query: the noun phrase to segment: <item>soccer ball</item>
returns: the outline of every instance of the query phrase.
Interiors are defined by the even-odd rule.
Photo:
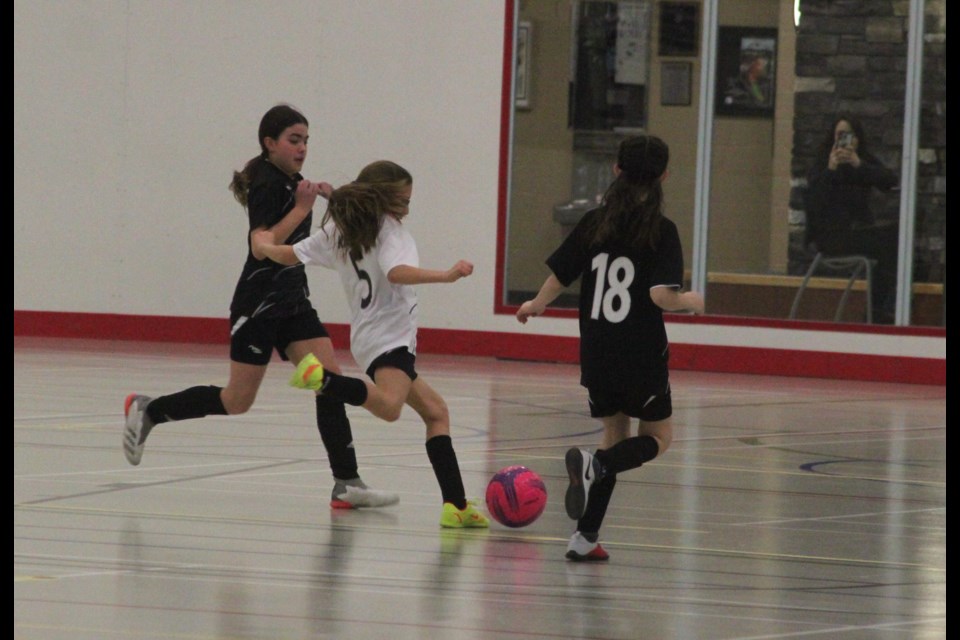
[[[486,491],[486,504],[489,512],[497,522],[511,528],[525,527],[535,521],[545,509],[547,498],[546,487],[538,474],[526,467],[519,465],[504,467],[496,473],[489,482]]]

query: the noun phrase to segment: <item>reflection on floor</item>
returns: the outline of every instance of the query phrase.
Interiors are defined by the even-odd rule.
[[[380,510],[336,512],[328,507],[331,480],[309,398],[285,385],[290,366],[278,361],[269,370],[255,407],[247,414],[162,425],[152,433],[141,466],[128,467],[120,448],[122,400],[131,391],[160,395],[195,384],[222,384],[227,375],[227,347],[14,339],[14,637],[32,640],[130,638],[220,639],[371,638],[556,638],[655,639],[814,638],[943,638],[946,626],[946,388],[679,372],[673,373],[676,439],[664,457],[620,477],[602,533],[608,564],[573,564],[563,558],[573,523],[565,516],[563,452],[573,445],[596,446],[599,426],[588,417],[576,366],[422,355],[417,369],[448,399],[455,444],[469,494],[481,499],[492,472],[509,464],[525,464],[545,478],[550,498],[543,516],[526,528],[450,531],[439,529],[440,497],[423,445],[423,427],[411,410],[393,425],[350,410],[361,471],[369,484],[400,491],[401,504]],[[344,352],[345,371],[359,373]]]

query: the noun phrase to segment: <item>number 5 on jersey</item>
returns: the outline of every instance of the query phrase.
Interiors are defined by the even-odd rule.
[[[372,281],[368,273],[364,270],[359,268],[358,262],[351,257],[351,262],[360,281],[366,282],[367,294],[361,299],[361,309],[366,309],[372,300]]]

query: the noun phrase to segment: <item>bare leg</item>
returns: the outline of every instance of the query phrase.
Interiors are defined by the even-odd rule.
[[[175,393],[154,398],[133,394],[127,397],[124,408],[125,418],[123,441],[124,453],[131,464],[138,465],[142,457],[147,436],[156,425],[171,421],[199,418],[209,415],[240,414],[245,412],[252,406],[266,370],[267,365],[252,365],[231,361],[229,381],[225,388],[211,385],[190,387]]]
[[[604,431],[600,449],[609,449],[630,436],[630,418],[621,412],[613,416],[605,417],[601,419],[604,426]]]
[[[649,435],[657,441],[659,448],[658,456],[666,452],[672,442],[673,429],[672,426],[672,418],[666,418],[666,419],[654,422],[648,422],[640,421],[638,432],[639,436]]]
[[[440,394],[429,385],[421,376],[412,383],[406,402],[421,416],[426,428],[426,450],[441,490],[444,507],[440,522],[442,527],[454,527],[487,528],[490,521],[472,504],[467,501],[463,480],[456,454],[450,436],[450,422],[448,406]]]
[[[407,404],[413,408],[421,417],[425,423],[427,440],[440,435],[450,435],[450,426],[449,411],[446,403],[442,397],[419,376],[413,383],[407,398]]]
[[[247,412],[253,404],[267,369],[267,365],[253,365],[231,361],[228,385],[222,389],[220,393],[221,402],[229,415],[241,414]]]
[[[368,394],[367,399],[362,406],[374,415],[389,422],[393,422],[399,419],[401,412],[410,392],[413,382],[402,370],[391,367],[381,367],[376,372],[377,384],[366,383]]]

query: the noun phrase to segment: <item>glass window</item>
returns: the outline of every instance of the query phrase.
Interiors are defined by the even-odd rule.
[[[945,3],[911,0],[909,16],[896,0],[838,5],[798,0],[708,0],[677,2],[583,0],[569,5],[548,0],[514,2],[514,20],[531,26],[522,42],[529,65],[524,98],[511,112],[503,218],[502,276],[498,305],[505,311],[533,295],[548,274],[544,261],[585,212],[599,203],[610,180],[619,140],[646,129],[665,139],[671,147],[670,177],[664,184],[666,214],[678,225],[691,285],[704,289],[708,314],[827,323],[891,322],[900,314],[900,324],[945,326]],[[854,134],[854,148],[831,154],[840,115]],[[821,189],[814,168],[823,162],[830,183],[852,177],[853,187]],[[575,286],[554,306],[576,308]],[[902,165],[906,156],[915,157],[915,181]],[[910,88],[916,85],[916,118],[910,120]],[[707,85],[700,77],[705,67],[712,74]]]

